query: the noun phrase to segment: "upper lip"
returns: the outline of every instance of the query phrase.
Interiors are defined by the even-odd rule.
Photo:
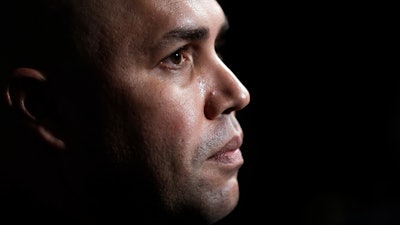
[[[233,151],[240,148],[242,144],[243,140],[243,136],[241,135],[237,135],[233,137],[221,148],[217,151],[213,152],[211,156],[209,158],[215,157],[216,156],[220,154],[222,154],[226,152]]]

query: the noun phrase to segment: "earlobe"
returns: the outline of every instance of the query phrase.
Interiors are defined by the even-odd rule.
[[[18,68],[13,71],[5,90],[5,96],[8,106],[12,109],[14,113],[17,113],[19,118],[31,128],[38,136],[44,142],[58,149],[64,149],[65,145],[60,135],[60,122],[58,116],[58,111],[56,101],[50,96],[54,96],[49,91],[49,83],[43,73],[37,70],[29,68]]]

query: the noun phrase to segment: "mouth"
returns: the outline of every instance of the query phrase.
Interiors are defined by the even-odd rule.
[[[234,137],[219,151],[214,154],[208,158],[208,160],[217,162],[223,164],[231,165],[236,167],[236,166],[240,167],[243,163],[244,162],[240,149],[241,144],[242,146],[242,139],[239,137]]]

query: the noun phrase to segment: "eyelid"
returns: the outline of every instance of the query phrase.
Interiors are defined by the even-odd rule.
[[[167,56],[160,61],[160,65],[164,68],[170,70],[178,70],[184,67],[192,58],[189,47],[190,46],[186,45],[179,48],[178,48],[172,52]],[[172,56],[173,58],[175,54],[180,54],[181,56],[181,58],[179,64],[174,64],[174,62],[172,62]]]

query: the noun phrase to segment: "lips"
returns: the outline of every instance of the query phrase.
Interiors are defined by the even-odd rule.
[[[211,156],[207,159],[214,161],[225,164],[231,164],[240,165],[244,162],[243,161],[242,155],[240,149],[239,149],[242,144],[242,140],[240,137],[236,136],[237,137],[232,138],[222,149]]]

